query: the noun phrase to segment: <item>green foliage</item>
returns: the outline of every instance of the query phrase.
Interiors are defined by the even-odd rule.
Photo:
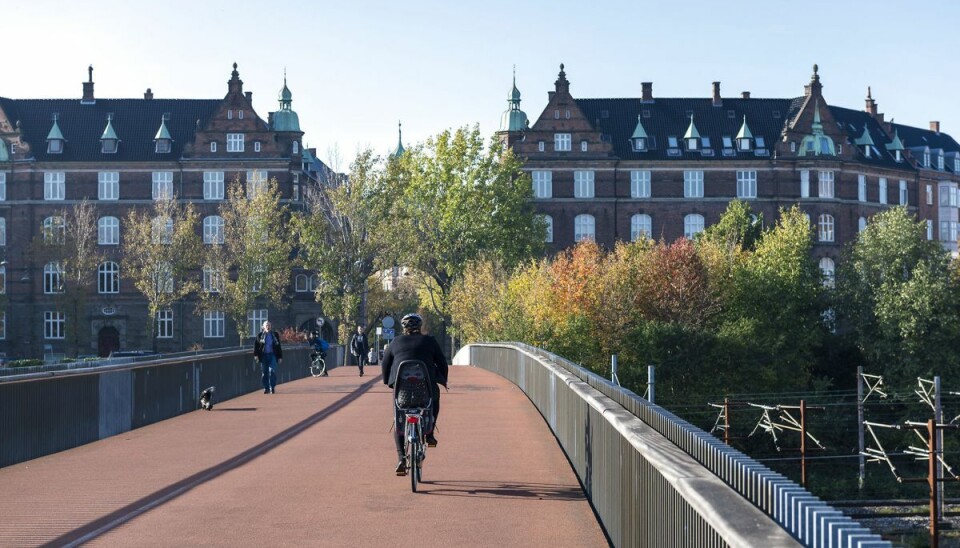
[[[14,360],[6,362],[5,366],[13,368],[18,367],[26,367],[42,365],[45,363],[42,359],[21,359],[19,360]]]

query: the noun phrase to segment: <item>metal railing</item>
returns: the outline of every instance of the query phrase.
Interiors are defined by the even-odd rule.
[[[787,546],[859,547],[890,546],[886,541],[789,480],[664,409],[559,356],[521,343],[468,345],[465,349],[472,365],[493,371],[517,384],[540,411],[566,453],[612,543],[617,546]]]

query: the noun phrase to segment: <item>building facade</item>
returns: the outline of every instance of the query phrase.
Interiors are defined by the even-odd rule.
[[[514,82],[497,136],[525,160],[525,171],[531,173],[535,204],[548,223],[547,240],[551,251],[561,250],[586,237],[611,248],[616,240],[632,240],[642,236],[668,240],[692,236],[718,221],[732,199],[745,200],[767,223],[776,221],[779,209],[798,204],[809,216],[815,232],[814,255],[827,276],[832,275],[842,247],[864,229],[872,215],[900,203],[927,223],[927,238],[940,240],[945,248],[957,254],[958,186],[960,179],[960,145],[932,121],[929,130],[887,122],[868,90],[863,111],[830,105],[824,97],[817,65],[801,97],[782,99],[753,98],[748,91],[735,98],[721,96],[719,82],[714,82],[710,96],[699,98],[656,98],[651,83],[642,83],[640,97],[615,99],[574,98],[562,64],[554,89],[548,93],[547,106],[531,126],[520,107],[520,94]]]
[[[204,241],[213,246],[222,227],[216,212],[235,178],[252,185],[272,177],[278,181],[283,202],[297,209],[304,194],[323,171],[311,151],[303,151],[301,129],[285,79],[279,98],[279,109],[263,120],[252,107],[252,92],[245,92],[235,63],[224,98],[217,99],[159,99],[148,89],[140,99],[104,99],[95,97],[92,66],[79,99],[0,99],[0,281],[4,304],[0,319],[0,350],[9,358],[67,355],[106,355],[118,349],[186,350],[197,345],[207,348],[237,345],[236,329],[222,311],[196,314],[195,299],[187,299],[158,314],[155,333],[151,333],[146,301],[120,269],[125,217],[132,208],[150,207],[155,200],[174,194],[180,201],[193,203],[200,214]],[[96,284],[78,318],[71,318],[58,302],[58,264],[40,261],[31,251],[31,242],[46,231],[63,227],[63,212],[84,199],[93,204],[97,218],[97,243],[108,259],[98,267]],[[292,272],[288,307],[281,311],[263,307],[249,312],[250,327],[268,318],[279,328],[307,323],[319,316],[312,292],[317,280],[307,272]],[[76,337],[67,338],[69,321],[76,322]]]

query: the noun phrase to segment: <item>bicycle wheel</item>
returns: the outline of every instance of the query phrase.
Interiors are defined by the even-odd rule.
[[[310,367],[310,372],[313,377],[318,377],[322,376],[325,370],[325,363],[322,358],[318,358],[313,360]]]
[[[419,440],[418,440],[408,442],[408,462],[410,467],[409,474],[411,478],[411,486],[412,492],[417,493],[418,473],[419,461],[417,457],[419,449]]]

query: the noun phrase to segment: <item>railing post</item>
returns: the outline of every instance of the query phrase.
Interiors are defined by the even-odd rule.
[[[730,413],[729,398],[725,396],[724,401],[724,442],[728,447],[730,444]]]
[[[942,418],[941,395],[941,380],[940,376],[934,376],[935,396],[935,407],[934,424],[939,425],[943,423]],[[936,502],[938,522],[944,516],[943,512],[944,502],[942,489],[938,489],[938,497]],[[939,452],[934,454],[936,461],[936,480],[939,485],[943,477],[943,464],[939,456]],[[943,442],[943,430],[938,428],[936,431],[937,446],[942,452]]]
[[[648,401],[651,403],[655,403],[655,366],[651,365],[648,365],[648,390],[649,396]]]
[[[939,494],[939,485],[936,474],[936,463],[938,462],[936,455],[938,450],[937,443],[937,423],[932,419],[928,420],[929,450],[930,448],[929,461],[928,476],[930,488],[930,518],[931,548],[938,548],[939,532],[939,522],[937,508],[937,502]]]
[[[859,463],[858,484],[858,488],[862,490],[865,479],[865,458],[864,454],[865,450],[864,413],[863,388],[863,367],[858,365],[857,372],[857,394],[858,432],[859,452],[858,457]]]
[[[617,384],[615,385],[620,386],[620,382],[618,376],[618,354],[611,354],[611,382]]]
[[[801,461],[801,485],[806,488],[807,482],[806,451],[806,428],[805,413],[806,411],[805,400],[800,400],[800,431],[801,439],[800,443]]]

